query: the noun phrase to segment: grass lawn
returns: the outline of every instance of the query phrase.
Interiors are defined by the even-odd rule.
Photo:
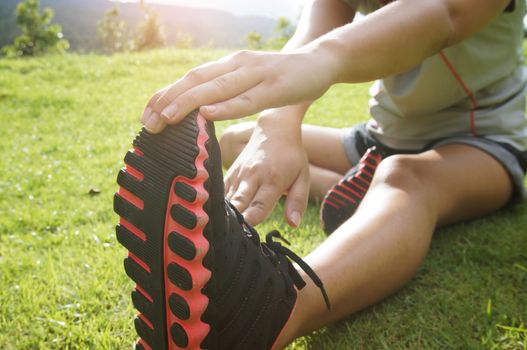
[[[134,283],[125,276],[122,260],[127,252],[116,241],[113,230],[118,218],[112,211],[112,196],[117,187],[115,179],[123,157],[140,125],[137,121],[145,102],[155,90],[174,80],[195,65],[220,56],[226,52],[193,50],[185,51],[163,50],[148,53],[111,56],[73,55],[23,60],[0,60],[0,349],[131,349],[136,336],[132,321],[135,316],[129,295]],[[458,225],[438,231],[427,259],[417,275],[405,289],[379,304],[294,343],[292,349],[527,349],[527,205],[523,204],[499,212],[487,218]],[[333,126],[347,126],[364,119],[367,113],[367,85],[336,86],[310,110],[307,122]],[[311,204],[300,230],[290,231],[283,222],[280,207],[259,229],[264,233],[273,228],[281,229],[292,242],[294,251],[306,254],[325,238],[319,225],[317,204]],[[220,132],[229,122],[217,125]],[[97,194],[89,194],[91,189],[98,189]]]

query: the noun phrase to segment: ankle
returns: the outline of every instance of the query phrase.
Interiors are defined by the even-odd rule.
[[[309,333],[313,328],[309,321],[314,315],[309,313],[322,307],[325,311],[325,305],[323,305],[323,300],[320,295],[320,291],[308,277],[301,271],[302,278],[308,283],[302,290],[297,290],[297,298],[296,303],[287,322],[276,340],[273,349],[282,349],[284,348],[297,338]]]
[[[274,345],[272,349],[275,350],[283,349],[299,336],[298,332],[300,328],[299,315],[298,310],[299,310],[298,306],[301,301],[300,295],[299,295],[295,305],[288,320],[284,326],[282,330],[275,341]]]

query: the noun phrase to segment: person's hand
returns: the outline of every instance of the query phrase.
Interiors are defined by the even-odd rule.
[[[291,125],[291,120],[267,120],[261,117],[247,145],[228,171],[225,177],[225,186],[226,196],[242,213],[247,221],[253,225],[257,225],[269,215],[282,195],[287,194],[285,203],[284,214],[289,224],[295,228],[299,225],[307,204],[310,184],[309,177],[309,167],[306,154],[302,145],[300,125]]]
[[[147,104],[140,121],[153,133],[161,131],[167,123],[177,123],[194,109],[200,108],[200,113],[209,120],[217,120],[234,119],[253,114],[268,108],[294,104],[319,98],[334,81],[331,56],[321,51],[302,49],[304,50],[287,53],[270,53],[247,51],[240,51],[217,61],[205,64],[190,71],[185,76],[154,94]]]

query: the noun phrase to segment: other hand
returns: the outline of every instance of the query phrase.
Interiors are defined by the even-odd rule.
[[[227,172],[225,179],[226,198],[234,204],[250,224],[257,225],[269,215],[282,195],[287,194],[284,211],[287,222],[294,227],[298,226],[307,205],[309,190],[309,167],[307,157],[302,144],[300,126],[286,127],[288,121],[279,124],[276,120],[266,120],[261,117],[247,145]]]

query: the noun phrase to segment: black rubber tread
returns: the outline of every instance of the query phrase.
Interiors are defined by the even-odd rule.
[[[146,350],[141,344],[137,343],[136,342],[135,350]]]
[[[115,194],[114,199],[114,211],[120,216],[125,218],[135,226],[142,230],[142,217],[143,215],[140,209],[122,197],[118,194]]]
[[[183,320],[187,320],[190,316],[190,309],[188,304],[184,298],[174,293],[170,295],[169,300],[169,305],[172,312],[175,315],[180,319]]]
[[[154,311],[153,304],[142,294],[141,293],[137,291],[133,291],[131,295],[132,295],[132,301],[135,308],[149,320],[153,319],[154,317]]]
[[[194,188],[187,184],[182,182],[177,182],[174,187],[174,193],[179,197],[187,201],[188,202],[192,202],[196,199],[197,193],[197,192]]]
[[[150,295],[154,292],[153,285],[150,284],[151,275],[134,261],[134,260],[130,258],[124,259],[124,264],[125,270],[128,276]]]
[[[171,192],[170,187],[174,178],[181,176],[192,180],[197,174],[195,162],[200,150],[196,142],[199,131],[197,123],[197,112],[193,112],[180,123],[166,127],[161,133],[154,135],[143,129],[132,143],[139,150],[129,151],[124,158],[124,162],[141,174],[143,179],[139,180],[123,167],[116,178],[119,185],[143,201],[144,210],[137,208],[117,193],[114,197],[114,209],[117,214],[144,233],[146,241],[131,233],[122,225],[117,225],[116,234],[118,241],[150,268],[150,274],[129,257],[124,260],[126,274],[153,299],[152,303],[143,295],[136,291],[132,291],[132,300],[135,306],[153,326],[154,330],[150,329],[140,318],[134,321],[138,334],[153,350],[167,350],[170,334],[166,322],[165,292],[164,279],[164,229],[168,198]],[[176,194],[185,200],[191,199],[192,190],[182,193],[179,189]],[[192,285],[192,279],[184,279],[181,284],[185,288]],[[192,249],[183,249],[182,258],[188,257]],[[178,222],[189,224],[193,219],[179,218]],[[175,254],[182,253],[176,249]],[[192,214],[195,222],[196,217]]]
[[[177,205],[173,205],[171,208],[171,215],[174,220],[179,223],[186,228],[191,229],[195,228],[195,227],[197,223],[197,219],[195,215],[184,207],[178,204]]]
[[[183,258],[190,261],[196,256],[196,248],[193,242],[187,238],[176,232],[171,232],[168,237],[168,244],[171,250],[178,255]]]
[[[341,201],[346,203],[348,205],[344,208],[348,208],[356,206],[357,205],[346,198],[342,195],[338,193],[334,193],[330,196],[330,198],[332,197],[336,198]],[[356,196],[348,192],[341,188],[338,188],[339,191],[353,198],[357,202],[361,201],[360,200],[360,198],[356,198]]]
[[[357,180],[361,180],[359,181],[363,183],[359,183],[365,187],[368,187],[369,185],[369,177],[366,177],[366,179],[362,178],[364,177],[358,176],[354,178]],[[365,176],[364,174],[363,176]]]
[[[175,342],[177,346],[184,348],[188,345],[188,337],[185,331],[179,324],[175,323],[171,326],[170,333],[173,341]]]
[[[128,151],[130,152],[127,152],[124,158],[124,163],[129,165],[138,171],[144,174],[144,173],[146,169],[145,164],[141,156],[134,152]]]
[[[363,181],[369,185],[372,178],[372,177],[366,174],[362,173],[361,173],[355,178],[357,178]]]
[[[146,243],[140,238],[131,232],[125,227],[121,225],[116,225],[116,235],[119,242],[133,254],[139,258],[144,261],[152,261],[152,251],[148,247]]]
[[[320,216],[323,228],[326,233],[330,234],[336,230],[342,223],[352,216],[359,206],[374,177],[360,170],[363,166],[369,173],[374,174],[381,160],[389,154],[384,151],[380,151],[373,147],[367,149],[357,164],[349,170],[341,181],[328,191],[326,198],[323,202]],[[333,200],[338,208],[324,202],[326,199]],[[349,199],[338,193],[334,190],[336,190],[352,198],[354,202],[350,201]],[[373,160],[367,158],[371,155],[379,158]],[[361,186],[367,190],[365,191],[358,186]],[[342,201],[345,205],[338,203]],[[352,190],[357,192],[353,194]]]
[[[155,348],[155,345],[151,345],[156,343],[155,336],[154,334],[155,330],[153,330],[147,325],[138,317],[137,316],[134,320],[134,324],[136,331],[140,338],[144,339],[144,341]]]
[[[117,183],[121,186],[125,188],[130,192],[139,197],[140,196],[142,191],[143,191],[143,186],[141,185],[141,181],[140,181],[129,173],[124,170],[126,169],[121,169],[118,174],[117,181]]]
[[[361,196],[365,195],[365,191],[364,191],[358,187],[353,183],[351,183],[347,182],[344,186],[344,184],[337,184],[336,188],[353,197],[359,200],[361,199],[360,197],[356,198],[358,196],[354,193],[350,191],[352,190],[357,193]]]
[[[197,171],[195,167],[194,161],[199,151],[195,144],[195,140],[188,142],[184,142],[179,135],[174,135],[170,137],[177,141],[172,141],[166,136],[172,131],[176,131],[172,134],[178,134],[178,128],[165,128],[165,133],[158,134],[154,137],[145,130],[142,130],[139,135],[135,140],[133,144],[140,149],[144,153],[152,153],[156,155],[156,159],[144,159],[145,163],[153,167],[151,171],[160,172],[166,170],[165,164],[171,163],[174,172],[189,178],[194,178]],[[185,143],[190,148],[182,148],[182,143]],[[199,130],[196,125],[196,137]],[[171,149],[173,152],[167,152],[167,149]],[[175,153],[173,150],[179,150]]]
[[[177,286],[181,289],[185,291],[192,289],[193,284],[191,275],[185,268],[181,266],[176,263],[170,263],[167,270],[169,279]]]

